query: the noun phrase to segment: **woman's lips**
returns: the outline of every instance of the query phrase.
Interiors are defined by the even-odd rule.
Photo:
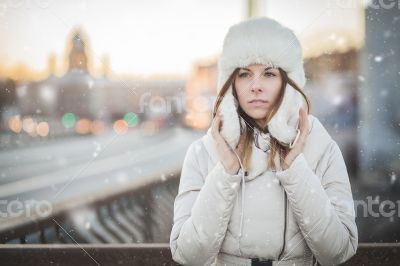
[[[268,102],[263,100],[253,100],[249,102],[250,105],[254,107],[261,107],[267,105]]]

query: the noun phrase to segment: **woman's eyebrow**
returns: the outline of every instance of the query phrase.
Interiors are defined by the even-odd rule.
[[[251,72],[251,70],[247,68],[243,67],[240,69],[246,70]],[[272,69],[272,67],[266,67],[264,70],[264,71],[267,70]]]

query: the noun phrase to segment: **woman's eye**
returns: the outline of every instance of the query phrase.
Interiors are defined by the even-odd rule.
[[[268,76],[272,77],[277,76],[273,73],[269,72],[265,72],[265,75]]]
[[[247,72],[242,72],[244,73],[240,73],[239,76],[241,78],[245,78],[249,76],[249,73]],[[264,75],[270,77],[274,77],[277,75],[271,72],[265,72]]]

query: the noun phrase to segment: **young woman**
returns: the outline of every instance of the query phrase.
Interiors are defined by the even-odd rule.
[[[309,113],[311,104],[301,89],[305,84],[301,45],[293,32],[272,19],[259,17],[233,25],[225,38],[221,57],[218,63],[218,94],[214,107],[212,124],[205,135],[192,143],[188,149],[182,168],[178,194],[174,203],[174,222],[170,238],[172,257],[176,262],[185,265],[294,265],[299,266],[318,265],[335,265],[345,262],[355,254],[358,244],[358,236],[353,199],[346,166],[340,149],[317,118]]]

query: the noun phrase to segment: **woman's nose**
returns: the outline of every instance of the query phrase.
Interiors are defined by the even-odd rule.
[[[256,87],[252,86],[251,91],[254,92],[262,92],[263,91],[261,87],[259,86]]]
[[[250,85],[251,86],[251,90],[253,93],[256,92],[262,92],[263,90],[261,84],[257,83],[259,82],[255,82]]]
[[[251,82],[250,87],[251,85],[251,91],[254,92],[262,92],[263,90],[259,80],[259,77],[254,78]]]

